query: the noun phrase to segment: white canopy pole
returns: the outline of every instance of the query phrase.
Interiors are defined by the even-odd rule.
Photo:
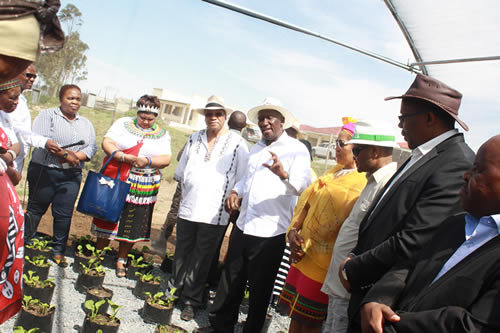
[[[265,15],[221,0],[201,0],[209,3],[255,18],[280,26],[299,32],[319,38],[330,42],[349,49],[382,61],[403,69],[416,73],[420,73],[421,71],[414,67],[375,53],[344,43],[334,39],[289,23]]]

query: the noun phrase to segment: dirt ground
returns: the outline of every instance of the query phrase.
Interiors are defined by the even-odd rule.
[[[158,198],[153,215],[153,219],[151,233],[151,239],[156,240],[160,235],[160,230],[164,222],[171,205],[171,200],[175,191],[177,183],[163,181],[160,189]],[[70,231],[70,242],[72,233],[78,236],[90,235],[90,230],[92,218],[76,211],[75,208],[72,220]],[[38,231],[47,234],[52,235],[52,217],[50,207],[42,219],[39,226]],[[161,262],[165,254],[165,250],[157,249],[153,249],[151,245],[151,241],[138,243],[134,246],[140,249],[144,246],[149,247],[154,255],[155,262]],[[167,243],[167,248],[170,254],[175,252],[176,234],[175,228]],[[228,232],[221,248],[220,258],[223,258],[227,250],[229,232],[231,228],[228,228]],[[111,247],[118,249],[118,242],[111,242]]]

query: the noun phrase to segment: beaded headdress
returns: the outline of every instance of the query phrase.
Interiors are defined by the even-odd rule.
[[[157,114],[159,114],[159,108],[152,106],[147,106],[142,104],[138,106],[138,112],[149,112]]]
[[[20,86],[20,84],[18,80],[17,79],[13,79],[5,82],[1,84],[0,85],[0,91],[4,91],[12,88]]]

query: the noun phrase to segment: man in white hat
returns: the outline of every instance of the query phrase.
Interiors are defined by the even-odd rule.
[[[310,163],[309,154],[305,146],[297,140],[290,138],[283,129],[290,127],[293,117],[276,98],[266,98],[263,103],[248,112],[248,118],[260,127],[263,138],[252,147],[249,157],[247,172],[244,178],[235,185],[226,201],[226,208],[230,211],[240,209],[240,214],[233,231],[224,268],[213,305],[209,309],[210,327],[199,329],[200,332],[233,332],[238,319],[239,308],[247,282],[250,289],[249,311],[243,332],[260,332],[263,326],[275,279],[285,246],[285,234],[290,222],[295,204],[299,194],[310,184]]]
[[[247,166],[248,156],[248,148],[244,139],[223,127],[228,115],[232,111],[225,106],[222,98],[213,95],[208,99],[206,107],[195,110],[205,116],[206,128],[191,135],[186,144],[177,167],[174,177],[182,186],[182,198],[179,206],[177,224],[177,239],[172,276],[169,282],[169,288],[177,288],[177,294],[184,306],[181,316],[182,320],[190,320],[194,318],[197,309],[202,306],[204,290],[213,257],[216,253],[217,246],[224,235],[229,218],[229,214],[224,209],[224,200],[229,194],[235,183],[243,177]]]
[[[347,312],[350,296],[341,283],[338,274],[339,267],[342,262],[350,253],[357,243],[359,225],[366,213],[372,201],[397,170],[397,163],[392,161],[393,148],[398,147],[391,127],[387,124],[369,120],[360,120],[355,123],[355,132],[352,138],[347,144],[353,144],[352,152],[356,161],[358,172],[365,172],[368,181],[359,198],[353,207],[349,216],[342,225],[335,243],[329,269],[324,281],[321,291],[329,296],[328,315],[323,327],[325,332],[346,333],[348,324],[348,317]]]

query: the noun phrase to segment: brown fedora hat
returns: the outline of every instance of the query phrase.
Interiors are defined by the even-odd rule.
[[[467,125],[458,118],[458,110],[460,106],[462,95],[461,93],[436,79],[422,74],[417,74],[415,80],[405,94],[401,96],[393,96],[385,98],[386,102],[388,100],[402,98],[415,98],[425,100],[436,105],[449,114],[455,119],[464,130],[468,131],[469,129]]]

